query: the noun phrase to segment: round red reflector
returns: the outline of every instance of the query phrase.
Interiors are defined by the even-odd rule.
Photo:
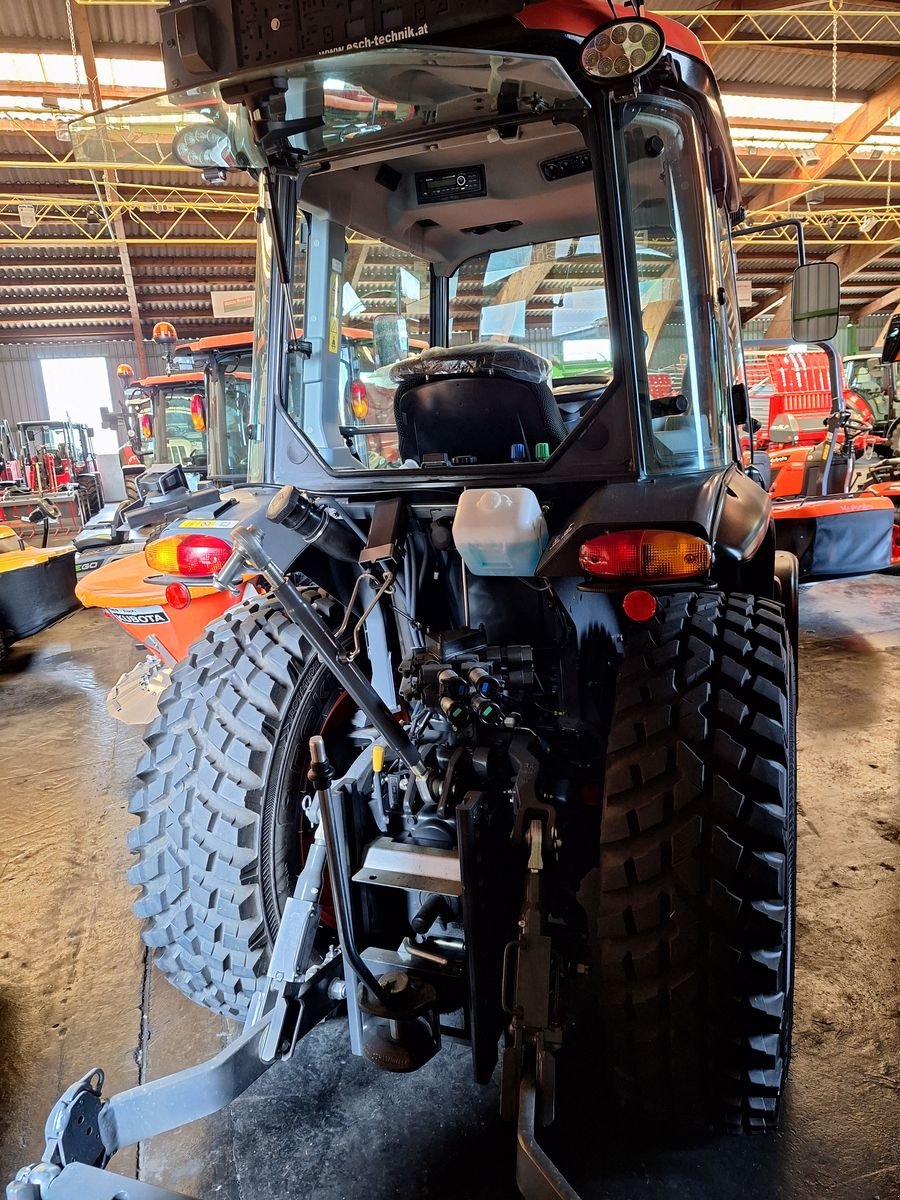
[[[187,586],[181,583],[172,583],[166,586],[165,593],[166,601],[173,609],[180,610],[187,608],[191,601],[191,593]]]
[[[650,620],[656,613],[658,606],[656,598],[653,594],[644,590],[635,590],[629,592],[623,597],[622,604],[623,611],[628,618],[636,622],[645,622]]]

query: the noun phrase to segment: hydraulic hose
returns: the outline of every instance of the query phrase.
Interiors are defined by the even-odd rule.
[[[348,660],[344,649],[329,627],[306,601],[294,583],[286,577],[267,553],[255,526],[238,526],[233,535],[238,555],[263,574],[288,615],[302,630],[322,661],[332,672],[346,692],[366,715],[381,736],[413,774],[418,789],[424,800],[431,801],[428,770],[417,748],[411,741],[365,675],[355,663]],[[235,575],[234,554],[217,577],[217,585],[228,587]]]

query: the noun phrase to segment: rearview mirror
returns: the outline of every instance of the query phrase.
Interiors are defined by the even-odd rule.
[[[834,262],[805,263],[794,270],[791,289],[791,328],[793,341],[801,343],[830,341],[837,335],[840,307],[840,270]]]
[[[882,364],[891,364],[900,360],[900,312],[891,318],[885,337],[881,360]]]
[[[373,333],[377,363],[382,366],[405,359],[409,354],[409,338],[407,321],[403,317],[392,315],[382,315],[374,318],[373,325]]]

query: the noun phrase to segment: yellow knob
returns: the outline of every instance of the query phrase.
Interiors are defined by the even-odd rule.
[[[383,746],[378,744],[372,745],[372,765],[375,773],[379,773],[383,770],[385,751]]]

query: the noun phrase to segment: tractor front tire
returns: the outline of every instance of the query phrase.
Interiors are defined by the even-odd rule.
[[[129,834],[129,847],[139,860],[129,871],[128,880],[141,888],[133,910],[144,921],[143,938],[163,974],[189,998],[217,1012],[241,1019],[267,967],[285,902],[292,889],[301,862],[301,798],[307,791],[308,742],[338,701],[340,689],[278,604],[268,598],[233,608],[211,626],[172,673],[172,681],[160,698],[159,715],[145,735],[147,750],[137,769],[141,786],[129,806],[140,822]]]
[[[615,1095],[660,1120],[691,1114],[734,1131],[761,1132],[775,1128],[789,1060],[793,985],[796,822],[794,684],[791,649],[780,604],[746,595],[686,593],[661,598],[657,616],[626,633],[607,753],[598,867],[583,878],[580,897],[589,919],[592,944],[591,986],[601,1017],[602,1053]]]

